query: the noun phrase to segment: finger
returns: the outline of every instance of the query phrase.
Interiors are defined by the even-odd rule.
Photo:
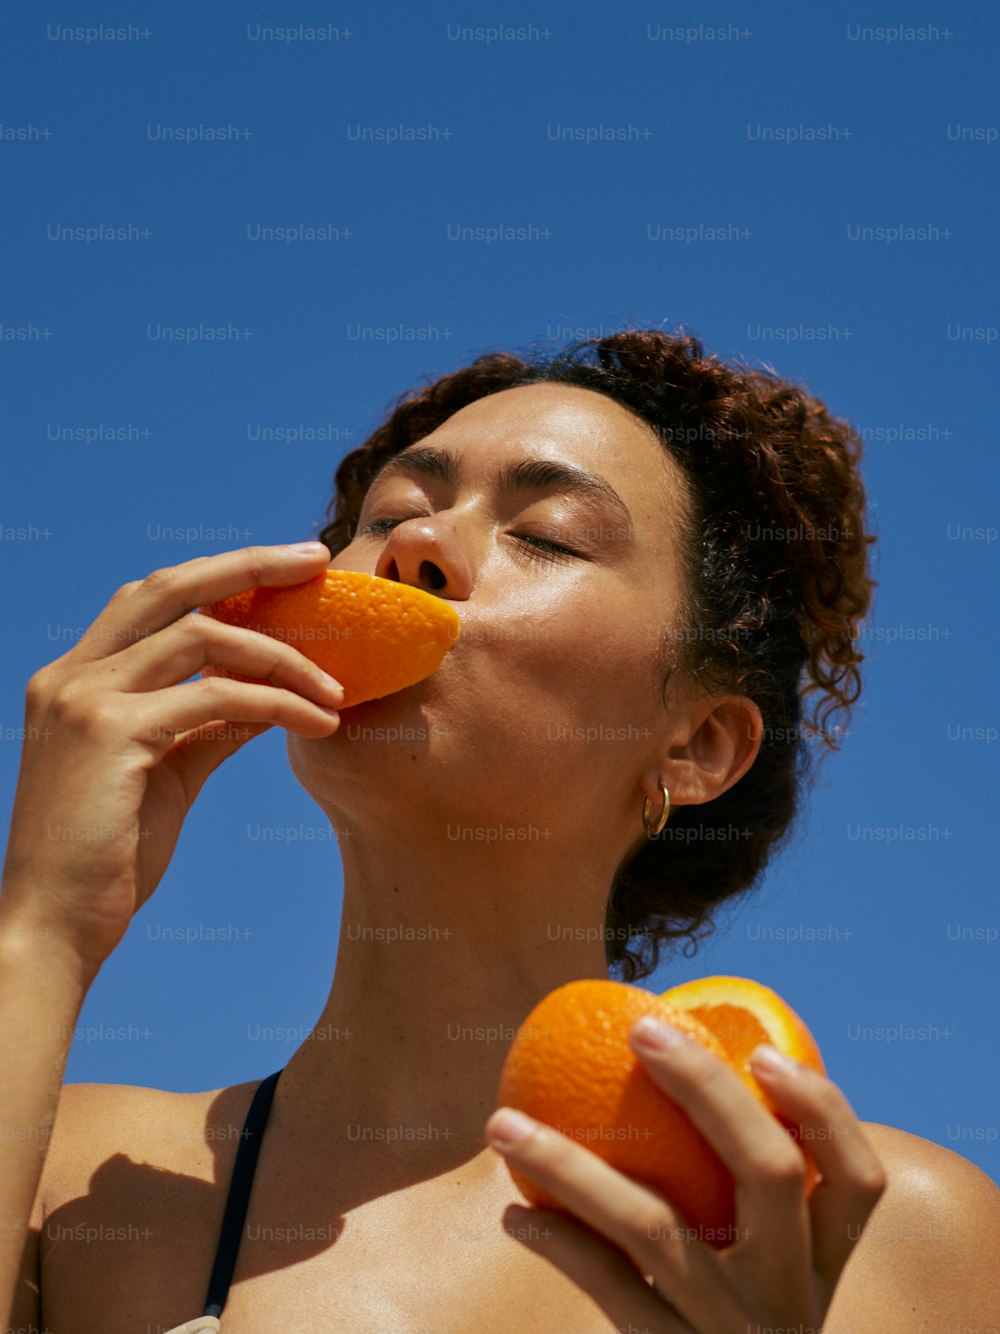
[[[76,661],[90,661],[109,656],[173,622],[195,608],[259,586],[272,587],[293,585],[317,576],[330,564],[330,550],[319,542],[312,551],[298,551],[289,545],[256,546],[194,559],[175,566],[156,569],[145,578],[122,586],[66,656]]]
[[[131,736],[146,745],[158,761],[179,735],[223,719],[226,723],[264,722],[284,727],[291,731],[310,738],[332,735],[339,728],[340,714],[334,709],[328,709],[277,686],[248,684],[220,677],[205,677],[162,691],[119,696],[127,701],[131,712]]]
[[[589,1225],[627,1253],[643,1273],[651,1274],[667,1293],[680,1314],[698,1329],[733,1328],[740,1312],[721,1279],[720,1261],[706,1245],[693,1237],[682,1216],[659,1193],[617,1171],[590,1150],[548,1126],[526,1117],[530,1132],[515,1141],[500,1141],[490,1134],[501,1118],[495,1112],[487,1123],[487,1140],[503,1155]]]
[[[160,632],[122,650],[102,670],[113,675],[113,686],[120,690],[150,692],[181,683],[208,665],[226,668],[248,676],[270,679],[276,685],[305,692],[318,703],[335,706],[343,702],[344,689],[297,649],[263,633],[222,623],[206,616],[190,614]]]
[[[659,1334],[692,1334],[692,1328],[639,1271],[626,1253],[589,1226],[565,1213],[512,1204],[504,1210],[503,1223],[508,1235],[561,1271],[580,1289],[588,1294],[619,1330],[645,1330]]]
[[[808,1210],[805,1195],[806,1162],[801,1150],[731,1066],[697,1041],[666,1024],[669,1033],[679,1033],[679,1039],[660,1049],[648,1049],[638,1038],[634,1025],[630,1037],[647,1073],[667,1095],[679,1104],[734,1176],[736,1184],[736,1250],[753,1249],[758,1266],[775,1286],[801,1281],[811,1264]]]
[[[801,1139],[807,1143],[822,1177],[809,1200],[814,1266],[832,1290],[886,1186],[886,1172],[842,1090],[829,1079],[794,1061],[790,1070],[773,1072],[752,1055],[753,1071],[781,1111],[800,1126]]]

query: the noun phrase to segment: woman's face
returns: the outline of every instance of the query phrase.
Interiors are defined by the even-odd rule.
[[[675,625],[682,593],[678,522],[688,503],[682,477],[647,424],[604,395],[576,387],[540,384],[505,390],[475,401],[401,453],[370,483],[353,540],[335,556],[332,565],[409,583],[450,601],[462,619],[462,633],[436,673],[399,693],[342,711],[339,732],[319,740],[288,736],[293,768],[320,805],[337,807],[346,821],[372,803],[418,801],[448,820],[469,819],[540,827],[576,812],[581,820],[610,819],[609,799],[641,838],[639,775],[659,763],[671,733],[662,704],[657,654],[664,626]],[[545,476],[554,468],[572,469],[576,480]]]

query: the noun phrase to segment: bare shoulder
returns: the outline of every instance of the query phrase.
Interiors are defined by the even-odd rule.
[[[997,1197],[998,1188],[991,1178],[968,1159],[943,1145],[898,1128],[876,1123],[860,1122],[865,1134],[887,1167],[891,1165],[898,1180],[904,1176],[912,1189],[938,1188],[947,1184],[961,1193],[986,1192],[986,1199]]]
[[[942,1145],[901,1129],[876,1123],[861,1122],[864,1132],[886,1168],[888,1184],[878,1208],[885,1217],[892,1210],[905,1205],[940,1226],[957,1232],[972,1225],[1000,1227],[1000,1190],[989,1176],[965,1157]]]
[[[136,1199],[148,1200],[164,1219],[173,1219],[175,1232],[190,1233],[190,1200],[198,1195],[198,1209],[220,1210],[219,1196],[228,1180],[244,1118],[257,1081],[242,1084],[198,1093],[179,1093],[139,1086],[89,1083],[63,1084],[34,1205],[16,1285],[10,1323],[15,1328],[38,1329],[43,1295],[50,1306],[67,1280],[71,1289],[78,1271],[93,1267],[90,1247],[66,1242],[93,1235],[88,1229],[98,1222],[105,1229],[133,1216]]]
[[[964,1157],[943,1146],[906,1131],[876,1123],[861,1122],[863,1131],[884,1166],[887,1187],[860,1236],[839,1284],[831,1311],[831,1334],[841,1328],[868,1328],[862,1313],[870,1320],[875,1312],[885,1334],[909,1334],[913,1331],[981,1326],[1000,1306],[1000,1190],[989,1176]]]
[[[215,1181],[221,1161],[233,1157],[246,1110],[258,1080],[236,1085],[203,1092],[183,1093],[135,1085],[84,1083],[63,1085],[39,1192],[43,1214],[68,1195],[84,1193],[89,1177],[119,1155],[152,1168]],[[226,1152],[227,1143],[232,1145],[232,1155]]]

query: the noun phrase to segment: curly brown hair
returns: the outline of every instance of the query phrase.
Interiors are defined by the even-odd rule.
[[[856,626],[868,611],[877,582],[869,575],[868,546],[877,539],[865,531],[866,497],[859,470],[863,444],[857,432],[807,391],[766,369],[724,363],[691,335],[628,328],[612,335],[576,342],[549,356],[494,352],[399,396],[375,431],[341,461],[321,538],[335,555],[351,541],[370,478],[385,459],[427,435],[463,406],[495,392],[546,381],[605,393],[649,424],[684,474],[691,502],[687,528],[680,537],[685,585],[680,624],[665,628],[657,663],[665,684],[676,669],[705,689],[747,694],[761,710],[765,730],[754,764],[735,785],[709,803],[673,807],[668,825],[620,866],[609,894],[605,919],[606,962],[632,983],[655,971],[664,945],[684,939],[686,956],[714,929],[717,906],[757,887],[771,854],[788,841],[804,791],[814,777],[812,740],[834,751],[844,727],[828,725],[833,714],[848,716],[861,691]],[[812,714],[805,717],[805,702],[814,695]]]

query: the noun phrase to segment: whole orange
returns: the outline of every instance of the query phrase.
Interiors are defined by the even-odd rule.
[[[552,991],[529,1013],[508,1051],[498,1090],[498,1104],[517,1108],[584,1145],[622,1173],[656,1189],[671,1202],[700,1240],[719,1248],[735,1242],[735,1183],[730,1171],[684,1111],[652,1081],[628,1041],[629,1030],[642,1015],[653,1014],[688,1034],[733,1068],[772,1114],[774,1107],[749,1070],[747,1057],[757,1043],[768,1042],[823,1073],[819,1050],[799,1017],[771,990],[746,978],[704,978],[657,996],[641,988],[609,980],[588,979],[571,982]],[[563,1210],[565,1205],[506,1160],[514,1183],[536,1207]],[[807,1153],[806,1194],[810,1193],[818,1177]]]
[[[451,603],[407,584],[359,572],[331,569],[301,584],[276,588],[257,588],[200,608],[201,613],[230,625],[252,629],[290,643],[344,686],[344,708],[399,691],[433,673],[461,634],[461,619]],[[255,679],[216,666],[206,666],[202,674],[247,681]]]

